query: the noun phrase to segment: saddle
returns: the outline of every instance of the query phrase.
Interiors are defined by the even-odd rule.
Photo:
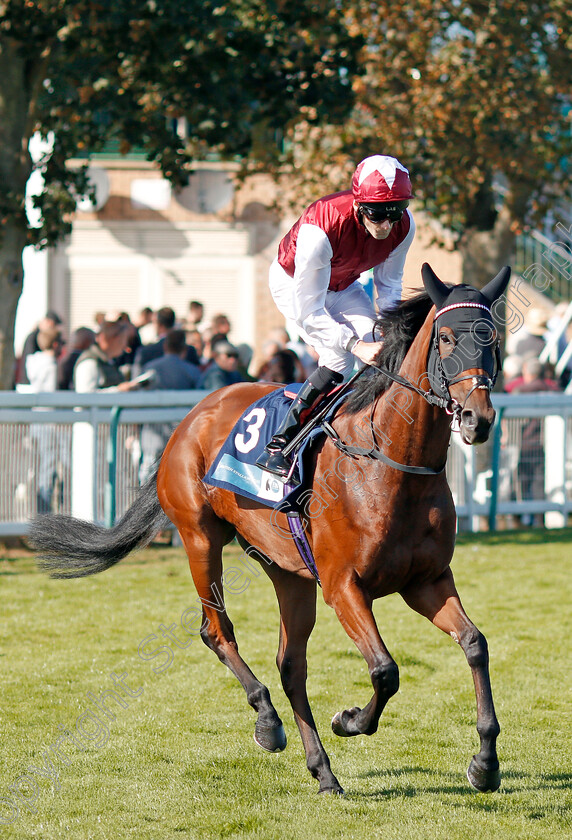
[[[304,455],[308,446],[324,433],[322,422],[332,418],[339,404],[347,396],[345,386],[339,386],[306,411],[301,430],[287,447],[287,454],[293,456],[293,471],[285,483],[256,465],[256,461],[268,442],[279,427],[300,385],[294,384],[272,392],[251,404],[237,421],[202,480],[207,485],[222,487],[271,507],[276,507],[287,499],[294,505],[294,497],[308,485],[308,478]]]

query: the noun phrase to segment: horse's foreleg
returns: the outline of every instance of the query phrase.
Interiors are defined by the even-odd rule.
[[[363,709],[356,707],[337,713],[332,720],[332,729],[338,736],[350,736],[362,734],[372,735],[377,729],[380,717],[389,699],[399,690],[399,673],[397,665],[389,653],[379,633],[371,607],[371,598],[354,582],[341,588],[327,598],[328,604],[334,608],[340,622],[363,656],[367,664],[374,691],[373,697]]]
[[[320,783],[319,792],[343,794],[343,790],[331,770],[329,759],[319,737],[309,703],[306,689],[307,667],[307,642],[315,623],[316,613],[316,581],[298,578],[275,567],[267,572],[273,580],[280,607],[280,638],[277,662],[284,690],[291,704],[296,722],[303,742],[308,770]]]
[[[271,701],[268,688],[258,680],[239,654],[233,626],[228,616],[224,602],[222,582],[222,542],[218,534],[221,528],[220,522],[210,535],[201,534],[184,526],[178,528],[189,558],[191,571],[197,592],[202,603],[203,617],[201,636],[204,642],[230,670],[237,678],[245,690],[248,703],[258,714],[254,736],[256,743],[264,749],[272,752],[284,750],[286,743],[286,737],[282,723]]]
[[[480,737],[480,751],[471,761],[467,774],[470,783],[480,792],[495,791],[500,787],[500,776],[496,745],[497,738],[501,730],[495,712],[490,681],[489,670],[488,646],[484,636],[469,619],[462,606],[455,586],[452,572],[449,568],[436,582],[424,584],[401,593],[408,605],[421,614],[427,617],[440,629],[451,636],[462,647],[471,669],[476,693],[477,713],[477,730]]]

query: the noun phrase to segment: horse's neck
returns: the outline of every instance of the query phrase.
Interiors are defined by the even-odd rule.
[[[424,376],[427,372],[427,360],[433,327],[435,307],[432,307],[423,325],[416,336],[401,366],[399,373],[419,387],[428,389],[428,383],[423,381]]]
[[[443,410],[429,404],[424,398],[405,386],[394,383],[379,402],[373,418],[377,429],[382,432],[392,458],[405,463],[440,468],[446,459],[450,436],[450,420]],[[434,307],[432,308],[409,350],[399,371],[400,375],[424,391],[429,390],[429,382],[427,378],[427,361],[433,326]]]

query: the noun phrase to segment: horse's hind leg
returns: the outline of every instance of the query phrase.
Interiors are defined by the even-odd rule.
[[[480,738],[480,751],[471,761],[467,774],[469,782],[480,792],[496,791],[500,785],[500,775],[496,744],[500,729],[495,712],[490,681],[488,660],[488,646],[485,638],[470,620],[463,609],[455,586],[452,571],[448,569],[435,582],[423,584],[401,593],[405,601],[415,610],[429,619],[440,629],[451,636],[462,647],[471,668],[476,693],[477,711],[477,728]]]
[[[258,680],[239,654],[233,626],[228,616],[224,602],[222,582],[222,550],[226,541],[222,537],[223,524],[218,519],[208,531],[202,521],[202,532],[183,526],[178,527],[189,559],[191,572],[203,608],[203,620],[201,635],[204,642],[235,675],[245,690],[248,703],[258,713],[254,737],[256,743],[264,749],[273,752],[283,750],[286,745],[286,737],[282,723],[271,701],[268,688]]]
[[[309,703],[306,690],[307,662],[306,654],[307,642],[315,623],[316,613],[316,583],[312,580],[308,580],[297,577],[273,565],[267,572],[273,581],[280,607],[280,638],[277,662],[284,690],[291,704],[296,722],[300,732],[306,756],[307,768],[320,784],[319,792],[343,794],[343,790],[331,770],[328,756],[320,740]]]

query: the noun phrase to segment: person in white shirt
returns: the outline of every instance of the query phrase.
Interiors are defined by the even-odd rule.
[[[412,192],[408,170],[394,157],[375,155],[362,160],[354,172],[351,189],[323,197],[309,206],[280,243],[277,257],[270,268],[270,289],[277,307],[286,318],[295,322],[304,341],[319,354],[318,367],[302,386],[283,423],[257,462],[262,468],[282,477],[288,476],[291,465],[281,452],[298,432],[301,412],[353,372],[356,359],[363,364],[371,364],[381,349],[382,343],[374,340],[372,331],[377,316],[374,306],[357,278],[365,271],[372,268],[377,307],[380,312],[400,302],[405,259],[415,232],[413,216],[407,208]]]
[[[30,424],[30,437],[35,441],[37,454],[36,495],[36,512],[39,514],[51,511],[59,464],[61,459],[61,444],[56,425],[51,423]],[[55,326],[38,332],[37,339],[39,350],[27,356],[25,365],[31,393],[50,393],[57,390],[57,359],[62,347],[62,339],[59,329]]]

